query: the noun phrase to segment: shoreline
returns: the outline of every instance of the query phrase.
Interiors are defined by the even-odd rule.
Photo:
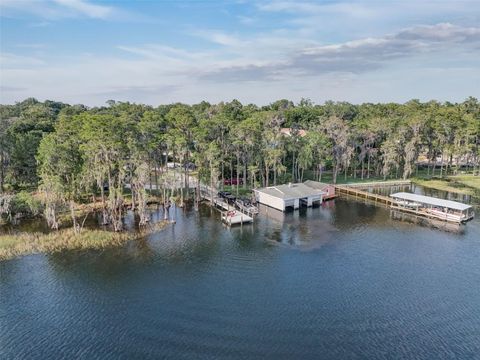
[[[480,176],[464,175],[452,175],[442,178],[422,179],[424,178],[413,178],[411,179],[414,184],[434,189],[449,192],[471,196],[476,198],[480,198]]]

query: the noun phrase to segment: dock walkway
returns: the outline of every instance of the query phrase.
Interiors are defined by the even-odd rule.
[[[349,185],[335,185],[335,188],[338,193],[346,195],[353,196],[356,198],[361,198],[373,201],[378,204],[386,205],[388,207],[393,210],[397,210],[402,212],[420,216],[425,218],[441,220],[447,222],[461,223],[463,220],[458,220],[447,214],[440,214],[420,208],[412,209],[414,208],[407,208],[404,206],[400,206],[399,202],[392,197],[373,193],[353,187]],[[473,214],[471,217],[466,220],[473,218]]]
[[[249,223],[253,222],[253,216],[246,214],[233,205],[232,205],[225,201],[221,198],[217,196],[217,191],[208,186],[202,185],[200,187],[200,196],[203,200],[207,200],[215,207],[220,209],[221,213],[221,218],[226,224],[230,225]]]
[[[368,182],[348,183],[344,184],[341,186],[345,186],[357,188],[383,187],[388,186],[394,186],[411,185],[412,181],[410,180],[388,180],[384,181],[372,181]]]
[[[352,187],[345,185],[335,185],[335,188],[338,193],[367,199],[388,205],[392,206],[395,202],[393,199],[387,196],[377,194],[362,190]]]

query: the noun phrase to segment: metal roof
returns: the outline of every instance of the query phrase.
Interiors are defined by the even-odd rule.
[[[308,180],[304,182],[304,184],[312,188],[320,190],[323,190],[334,185],[332,185],[325,183],[309,180]]]
[[[432,197],[402,192],[397,193],[389,195],[391,197],[404,200],[412,201],[435,206],[441,207],[445,207],[456,210],[463,211],[467,209],[471,208],[471,206],[459,202],[448,200],[440,199]]]
[[[280,185],[269,187],[257,189],[255,191],[261,192],[272,196],[286,200],[290,199],[303,198],[319,195],[326,194],[323,191],[309,187],[302,183],[297,183],[291,184]]]

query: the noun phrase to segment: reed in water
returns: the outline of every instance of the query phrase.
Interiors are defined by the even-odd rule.
[[[105,230],[91,229],[83,229],[80,233],[76,233],[72,228],[67,229],[63,229],[46,234],[42,233],[27,233],[25,232],[0,235],[0,260],[5,260],[19,256],[37,253],[51,253],[65,250],[80,249],[101,249],[121,245],[130,240],[135,240],[162,229],[170,222],[166,221],[161,221],[144,227],[135,233],[129,232],[114,232]]]

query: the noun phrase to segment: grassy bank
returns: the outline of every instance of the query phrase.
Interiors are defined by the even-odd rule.
[[[160,230],[166,226],[169,222],[160,222],[146,226],[140,231],[133,233],[124,232],[118,233],[102,230],[98,230],[84,229],[81,233],[77,234],[71,229],[64,229],[47,234],[39,233],[20,233],[0,235],[0,260],[10,259],[19,256],[37,253],[51,253],[65,250],[78,249],[101,249],[124,244],[129,240],[133,240],[147,235]]]
[[[434,178],[430,179],[422,178],[416,178],[412,179],[413,182],[419,185],[445,191],[469,195],[473,196],[480,197],[480,176],[466,175],[454,175],[441,178]]]

